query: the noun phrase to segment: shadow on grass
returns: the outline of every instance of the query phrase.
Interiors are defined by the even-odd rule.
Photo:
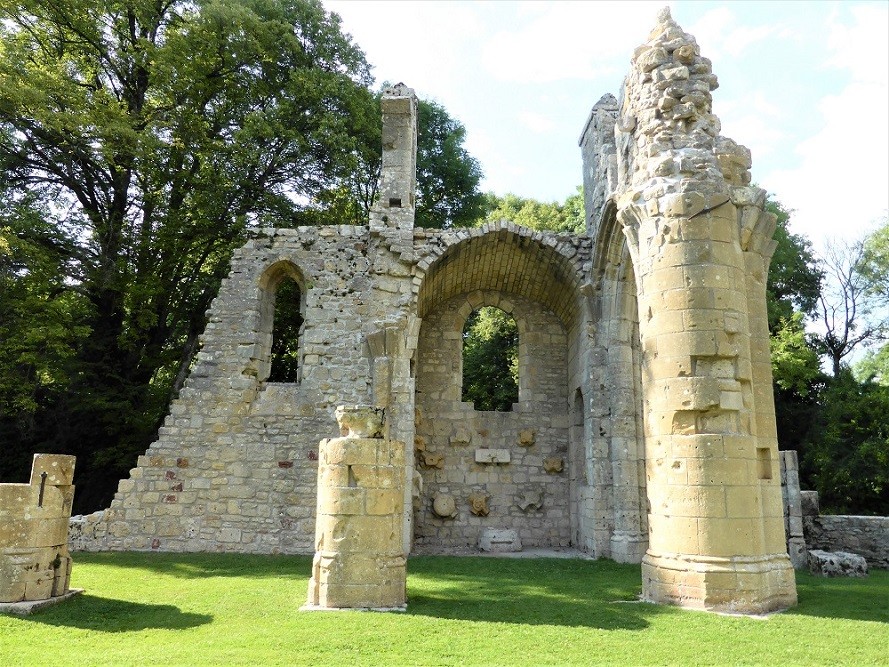
[[[795,615],[889,623],[889,570],[871,570],[867,578],[831,578],[817,577],[804,572],[797,572],[796,576],[799,605],[787,612]]]
[[[641,630],[650,626],[645,617],[668,611],[664,608],[638,602],[640,579],[638,566],[627,566],[608,561],[594,561],[575,559],[520,559],[417,557],[410,560],[408,586],[408,615],[440,618],[528,625],[550,625],[593,628],[605,630]]]
[[[114,552],[92,553],[81,552],[74,554],[75,568],[79,564],[84,564],[141,570],[186,579],[201,579],[209,577],[269,578],[295,577],[308,579],[311,573],[312,556],[187,553],[153,552]]]
[[[172,605],[149,604],[95,596],[84,594],[63,605],[46,609],[21,618],[27,621],[61,627],[74,627],[91,631],[112,633],[133,632],[152,629],[180,630],[205,625],[213,620],[212,615],[184,612]]]

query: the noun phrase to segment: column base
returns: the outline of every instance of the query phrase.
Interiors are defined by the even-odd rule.
[[[648,535],[635,532],[631,532],[615,531],[610,540],[610,557],[615,561],[621,563],[631,563],[636,564],[641,563],[645,555],[648,544]]]
[[[656,554],[649,551],[642,560],[643,599],[651,602],[726,613],[759,614],[787,609],[797,603],[794,570],[787,554],[778,554],[724,558],[681,554]]]

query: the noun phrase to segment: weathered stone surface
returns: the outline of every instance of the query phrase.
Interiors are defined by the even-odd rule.
[[[804,517],[814,517],[820,514],[818,495],[818,491],[802,490],[800,494],[801,510],[801,515]]]
[[[457,514],[456,502],[453,496],[448,494],[438,493],[433,497],[433,511],[436,516],[443,518],[454,518]]]
[[[490,449],[483,448],[475,450],[475,463],[492,464],[502,464],[509,463],[511,459],[510,451],[507,449]]]
[[[340,427],[349,434],[344,437],[324,440],[320,442],[315,540],[316,551],[308,591],[308,608],[400,608],[406,604],[406,560],[403,551],[404,490],[408,487],[404,455],[398,455],[405,448],[403,443],[365,436],[379,432],[383,417],[382,410],[353,406],[347,409],[340,406],[336,411]]]
[[[469,495],[468,500],[471,513],[476,516],[488,516],[490,510],[488,505],[489,495],[485,492],[478,491]]]
[[[495,528],[484,528],[481,532],[478,544],[480,550],[487,552],[501,553],[518,552],[522,550],[522,543],[517,531],[513,529]]]
[[[867,563],[862,556],[846,552],[828,552],[811,548],[808,553],[808,566],[811,574],[828,577],[865,577],[868,573]]]
[[[68,543],[68,529],[74,492],[73,481],[75,457],[55,454],[34,454],[29,484],[0,483],[0,603],[15,603],[41,601],[68,595],[72,564]],[[8,607],[12,613],[27,613],[34,605]]]

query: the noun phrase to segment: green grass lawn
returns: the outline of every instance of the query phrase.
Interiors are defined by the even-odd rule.
[[[889,571],[873,571],[868,579],[825,580],[798,574],[799,607],[764,619],[723,616],[635,602],[640,588],[640,567],[588,560],[419,557],[409,560],[407,613],[333,612],[302,612],[310,569],[309,557],[285,557],[117,553],[113,554],[75,554],[73,586],[88,589],[82,596],[26,617],[0,616],[0,665],[217,665],[221,664],[408,665],[705,665],[884,665],[889,664]]]

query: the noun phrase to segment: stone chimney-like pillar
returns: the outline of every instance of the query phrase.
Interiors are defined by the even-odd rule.
[[[716,610],[755,613],[785,608],[796,603],[794,573],[786,551],[765,317],[765,275],[773,248],[774,217],[762,211],[765,193],[749,185],[750,152],[719,136],[719,122],[711,112],[711,91],[717,86],[708,59],[702,58],[693,37],[683,32],[665,9],[647,44],[636,50],[615,132],[624,187],[616,203],[635,268],[643,362],[646,472],[649,509],[649,548],[643,560],[643,596],[648,600]]]
[[[387,229],[412,230],[414,225],[416,177],[417,126],[418,103],[414,90],[400,83],[384,90],[381,102],[383,122],[382,135],[382,162],[378,202],[371,215],[371,228],[377,231]]]

